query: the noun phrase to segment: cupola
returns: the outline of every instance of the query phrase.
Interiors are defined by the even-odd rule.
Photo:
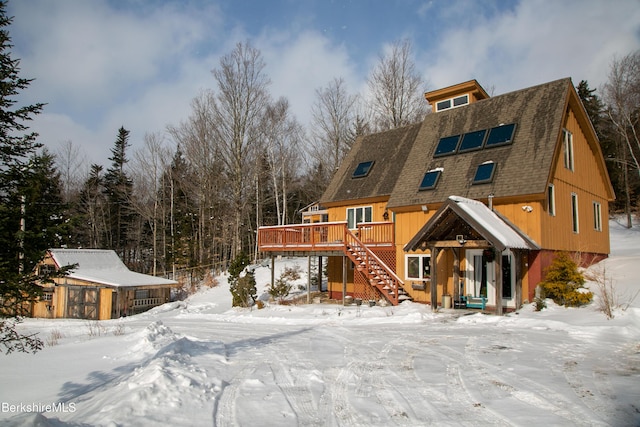
[[[432,112],[437,112],[464,106],[477,101],[489,98],[489,95],[475,79],[469,81],[433,91],[425,93],[425,97],[427,101],[432,107]]]

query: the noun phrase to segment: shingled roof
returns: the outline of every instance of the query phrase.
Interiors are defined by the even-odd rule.
[[[569,77],[547,83],[489,98],[462,107],[425,115],[423,123],[359,138],[345,159],[322,197],[321,202],[326,205],[337,202],[388,197],[388,208],[394,208],[443,203],[451,194],[472,199],[486,199],[491,193],[495,198],[521,196],[544,195],[551,175],[562,132],[564,115],[569,103],[580,103]],[[443,156],[433,156],[441,138],[489,129],[508,124],[515,124],[515,131],[510,143]],[[478,165],[492,161],[495,166],[495,173],[490,183],[472,184]],[[441,170],[437,185],[433,189],[421,191],[419,187],[426,171]],[[375,161],[367,177],[353,178],[352,174],[360,162]]]
[[[485,199],[491,194],[497,197],[538,194],[545,194],[556,147],[563,127],[562,118],[568,102],[571,80],[567,78],[482,100],[464,107],[427,115],[405,163],[399,166],[402,170],[388,204],[389,208],[443,202],[452,194],[473,199]],[[515,123],[515,131],[511,143],[447,156],[434,157],[434,153],[441,138],[495,127]],[[495,165],[495,175],[490,183],[472,184],[478,165],[492,161]],[[437,186],[433,190],[419,191],[421,180],[426,172],[435,169],[442,170]]]
[[[357,139],[334,176],[320,201],[324,205],[332,202],[390,196],[409,153],[415,141],[422,124],[418,123],[413,125],[380,133],[364,136]],[[370,172],[364,177],[352,177],[359,164],[364,162],[373,162]]]

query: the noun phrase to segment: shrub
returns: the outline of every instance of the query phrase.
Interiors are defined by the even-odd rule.
[[[253,272],[248,272],[242,277],[238,278],[230,288],[232,295],[232,306],[251,307],[257,298],[257,292],[255,276]]]
[[[282,303],[284,299],[288,296],[291,290],[292,286],[281,276],[280,278],[275,281],[274,285],[269,287],[268,291],[271,296],[275,299]]]
[[[573,307],[585,305],[592,301],[593,295],[591,292],[582,289],[585,282],[583,275],[579,272],[577,264],[571,259],[567,253],[561,252],[555,258],[546,271],[546,276],[544,281],[540,283],[544,297],[553,299],[556,304]]]

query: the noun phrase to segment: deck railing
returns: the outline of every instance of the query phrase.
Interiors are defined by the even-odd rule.
[[[260,251],[307,251],[344,250],[348,228],[346,222],[327,222],[323,223],[301,224],[260,227],[258,231],[258,243]],[[374,246],[392,246],[394,242],[393,222],[370,222],[359,224],[356,230],[352,230],[364,244]]]

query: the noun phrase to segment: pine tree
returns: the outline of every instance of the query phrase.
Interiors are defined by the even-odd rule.
[[[587,291],[580,291],[585,282],[584,276],[580,272],[576,263],[564,252],[560,252],[554,259],[551,265],[547,268],[545,278],[540,285],[546,297],[553,299],[556,304],[573,307],[588,304],[592,299],[592,293]]]
[[[38,297],[39,287],[36,282],[38,278],[27,269],[35,259],[43,256],[45,251],[25,246],[25,233],[21,231],[21,220],[26,216],[22,212],[27,199],[23,189],[27,187],[27,183],[31,169],[30,160],[40,146],[36,141],[37,134],[29,131],[26,122],[42,111],[44,104],[40,103],[24,106],[16,106],[16,97],[20,92],[28,87],[32,80],[19,77],[19,60],[11,58],[12,43],[7,28],[13,20],[6,15],[6,3],[0,0],[0,316],[17,316],[27,311],[29,302]],[[0,320],[0,345],[8,352],[15,350],[22,351],[36,351],[42,347],[42,341],[32,336],[20,335],[15,329],[15,324],[21,320],[17,317],[13,320],[7,319]]]
[[[112,155],[109,159],[113,162],[104,177],[104,185],[107,202],[107,246],[117,251],[126,264],[129,257],[128,248],[130,228],[134,219],[134,212],[131,205],[132,181],[125,172],[125,166],[128,161],[126,151],[129,146],[129,131],[122,127],[118,130],[118,136],[111,151]]]

